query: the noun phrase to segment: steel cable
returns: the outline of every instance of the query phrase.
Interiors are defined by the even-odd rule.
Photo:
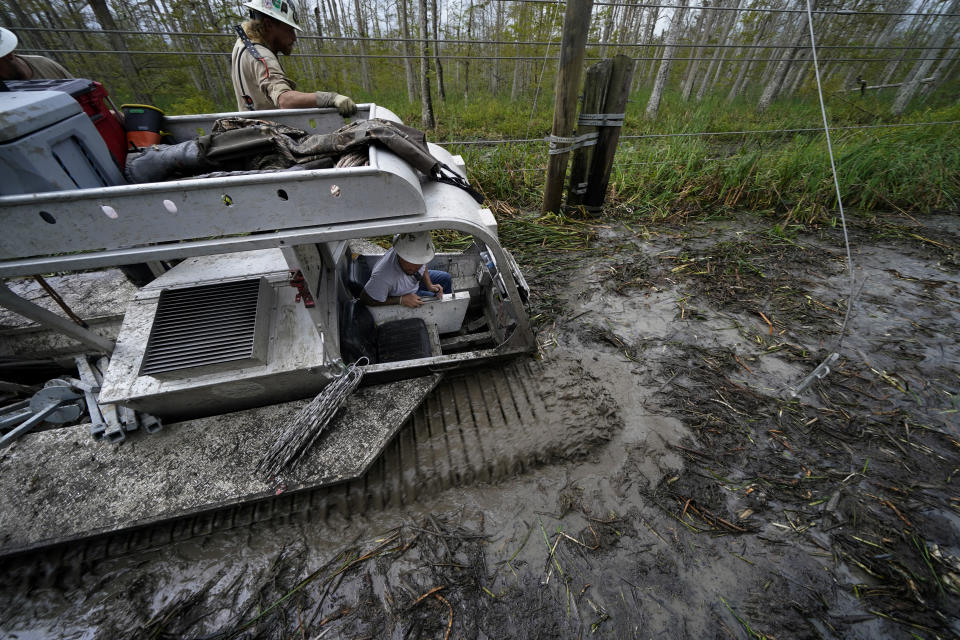
[[[362,358],[344,369],[343,374],[337,377],[331,382],[305,407],[301,410],[286,430],[273,444],[257,465],[257,471],[269,477],[276,477],[283,471],[296,465],[311,448],[318,438],[335,416],[346,400],[359,384],[363,376],[359,363],[366,358]]]

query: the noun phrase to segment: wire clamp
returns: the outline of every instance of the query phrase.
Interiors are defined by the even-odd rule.
[[[601,114],[587,114],[581,113],[578,118],[577,122],[578,126],[611,127],[622,127],[624,123],[625,113]]]
[[[581,148],[595,145],[599,135],[596,131],[582,135],[573,137],[562,137],[550,135],[544,138],[549,144],[549,155],[555,155],[569,152]]]

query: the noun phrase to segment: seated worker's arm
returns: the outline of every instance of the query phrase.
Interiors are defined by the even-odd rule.
[[[361,292],[360,298],[361,302],[369,306],[401,305],[412,308],[416,308],[424,304],[415,291],[404,295],[390,296],[391,282],[382,273],[374,272]]]
[[[360,298],[361,302],[369,306],[377,306],[400,305],[412,308],[420,307],[423,303],[420,297],[415,293],[411,293],[401,296],[388,296],[382,301],[374,300],[367,292],[365,288],[361,293]]]

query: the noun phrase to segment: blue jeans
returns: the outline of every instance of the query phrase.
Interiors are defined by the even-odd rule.
[[[432,283],[442,286],[444,294],[452,294],[452,276],[447,272],[439,270],[429,270],[429,276]],[[418,291],[418,296],[425,297],[431,297],[436,296],[434,292],[426,290],[422,288],[423,284],[421,280],[421,287]]]

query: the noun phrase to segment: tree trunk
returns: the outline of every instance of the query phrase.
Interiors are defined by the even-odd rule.
[[[412,56],[412,50],[410,44],[411,33],[408,16],[407,4],[407,0],[397,0],[398,17],[400,22],[401,36],[403,40],[401,49],[404,56],[404,65],[408,102],[413,104],[416,100],[418,91]]]
[[[464,77],[463,83],[464,101],[468,102],[469,98],[470,84],[470,60],[469,56],[472,55],[472,46],[468,45],[467,58],[463,61]],[[473,39],[474,4],[473,0],[471,0],[468,11],[467,38],[468,42]]]
[[[429,73],[427,11],[426,0],[420,0],[419,6],[420,12],[420,40],[421,80],[421,120],[422,128],[429,130],[434,128],[435,124],[430,86]]]
[[[946,79],[950,77],[950,68],[956,60],[958,51],[957,48],[950,48],[945,50],[944,56],[934,71],[930,76],[934,79],[929,83],[925,83],[921,92],[922,97],[925,98],[932,94]],[[946,42],[951,42],[950,37]]]
[[[359,37],[360,63],[360,75],[361,85],[365,92],[370,93],[372,89],[367,46],[368,42],[368,34],[366,22],[359,0],[354,0],[357,28]]]
[[[135,61],[129,53],[121,34],[109,33],[108,38],[114,50],[119,51],[120,63],[124,74],[131,84],[134,91],[148,104],[153,102],[152,94],[147,88],[140,77],[139,70]],[[103,30],[112,31],[117,30],[117,26],[108,8],[105,0],[90,0],[90,5],[98,22]]]
[[[517,101],[523,90],[523,77],[524,61],[518,59],[514,65],[514,69],[511,90],[511,101]],[[529,12],[527,3],[521,4],[518,19],[518,33],[524,35],[528,33],[528,14]]]
[[[706,93],[716,81],[715,69],[719,74],[719,69],[718,65],[725,54],[726,49],[722,47],[716,47],[714,55],[698,89],[695,100],[698,102],[702,100]],[[738,17],[738,11],[728,11],[729,14],[724,21],[721,21],[723,32],[718,44],[723,45],[729,44],[729,37],[736,22]],[[734,8],[740,8],[740,1],[738,0]],[[713,83],[710,82],[711,76],[714,78]]]
[[[491,93],[496,96],[500,94],[501,82],[501,71],[502,67],[500,58],[503,47],[499,44],[494,45],[494,55],[497,59],[493,61],[492,70],[492,74],[490,80],[490,85]],[[495,20],[493,38],[498,41],[503,40],[502,36],[504,20],[504,2],[495,2]]]
[[[757,105],[757,111],[762,112],[766,110],[779,93],[792,61],[804,40],[808,38],[807,16],[801,14],[788,36],[791,44],[788,51],[781,55],[781,60],[777,63],[771,78],[767,83]]]
[[[433,30],[435,71],[437,80],[438,95],[441,101],[445,101],[445,88],[444,83],[443,68],[439,52],[439,33],[440,15],[438,8],[437,0],[432,0]]]
[[[657,57],[654,54],[657,48],[654,34],[659,15],[659,7],[656,6],[651,8],[646,29],[646,35],[645,42],[647,46],[645,54],[652,59],[647,61],[644,67],[645,71],[644,76],[648,78],[652,75],[653,71],[656,67],[654,58]]]
[[[800,87],[804,79],[812,66],[812,60],[808,60],[805,54],[801,56],[802,60],[795,65],[796,69],[792,78],[788,84],[788,89],[785,96],[793,96]]]
[[[667,81],[671,64],[684,15],[688,0],[680,0],[679,8],[675,12],[668,35],[663,55],[650,98],[647,105],[645,114],[648,119],[654,119],[657,114],[663,91]]]
[[[915,40],[918,35],[927,15],[919,15],[908,18],[909,22],[908,26],[904,31],[904,41],[911,42]],[[897,69],[907,54],[907,50],[902,50],[897,59],[888,63],[880,77],[879,84],[889,84]],[[924,14],[930,0],[922,0],[919,6],[915,11],[919,14]],[[892,16],[891,19],[895,21],[892,33],[894,33],[901,20],[900,16]]]
[[[894,115],[901,115],[904,111],[920,86],[922,80],[933,65],[934,60],[929,59],[925,60],[918,60],[899,89],[894,99],[890,112]],[[929,41],[930,49],[926,50],[922,57],[934,58],[946,43],[954,28],[952,21],[942,19]],[[945,13],[956,13],[960,4],[960,0],[953,0]]]
[[[707,39],[708,35],[711,31],[713,22],[712,18],[719,12],[709,10],[709,1],[705,1],[703,9],[701,7],[693,33],[692,39],[698,43]],[[694,49],[690,49],[693,60],[688,63],[685,77],[682,86],[682,101],[688,101],[696,78],[700,60],[703,51],[703,47],[697,47]],[[712,14],[706,21],[708,26],[704,27],[704,21],[708,13]]]

